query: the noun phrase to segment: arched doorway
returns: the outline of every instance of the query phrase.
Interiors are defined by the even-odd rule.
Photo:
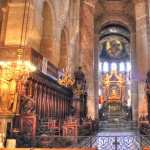
[[[131,120],[131,108],[132,110],[131,103],[131,71],[130,50],[130,34],[129,30],[125,27],[121,25],[117,24],[107,24],[109,25],[103,27],[100,31],[99,46],[99,107],[100,115],[104,120],[111,119],[113,120],[118,119],[116,120],[122,119],[126,120],[130,118]]]

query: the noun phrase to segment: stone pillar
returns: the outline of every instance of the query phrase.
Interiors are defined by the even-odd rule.
[[[148,46],[148,38],[150,35],[148,35],[148,30],[147,13],[147,4],[145,0],[141,0],[141,1],[135,3],[135,11],[136,27],[136,54],[137,62],[138,76],[138,80],[139,78],[141,82],[145,77],[148,70],[149,65],[148,64],[148,58],[149,60],[148,51],[149,47]]]
[[[88,113],[88,117],[90,117],[93,119],[97,118],[96,113],[96,106],[94,90],[94,14],[95,4],[95,0],[84,0],[81,2],[80,21],[80,64],[82,67],[86,77],[88,90],[88,97],[87,101]]]
[[[134,53],[136,53],[136,59],[135,61],[137,66],[137,72],[135,72],[135,78],[137,78],[137,81],[134,81],[139,83],[135,83],[134,87],[133,85],[134,92],[138,87],[138,101],[137,108],[135,108],[134,112],[138,111],[139,116],[144,114],[146,113],[142,111],[144,110],[138,109],[138,106],[141,106],[146,107],[142,105],[145,103],[145,94],[144,89],[146,74],[149,68],[149,47],[148,40],[150,35],[148,33],[148,25],[147,14],[148,16],[147,9],[147,1],[143,0],[137,0],[139,1],[135,1],[135,11],[136,29],[136,49]]]
[[[149,63],[149,68],[148,68],[150,71],[150,0],[147,0],[147,11],[148,15],[147,20],[148,18],[147,22],[148,20],[148,36],[149,34],[148,38],[148,42],[149,46],[148,44],[149,52],[148,56],[149,60],[148,59]]]
[[[131,62],[132,66],[131,69],[132,67],[131,72],[131,98],[132,114],[132,119],[133,121],[137,121],[138,119],[138,80],[136,76],[137,76],[137,64],[136,60],[137,62],[136,57],[136,36],[135,31],[136,30],[132,31],[131,35],[130,48],[131,46],[130,50]]]
[[[99,86],[100,80],[100,76],[99,67],[100,57],[99,59],[100,54],[99,47],[99,34],[95,34],[95,42],[94,57],[94,82],[95,86],[94,84],[95,89],[95,93],[96,107],[96,111],[97,109],[96,113],[98,113],[95,115],[99,116],[98,109],[99,111],[99,92],[100,84]]]

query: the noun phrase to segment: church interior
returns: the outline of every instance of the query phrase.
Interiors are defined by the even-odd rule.
[[[0,148],[7,150],[11,148],[17,149],[18,148],[26,150],[39,148],[43,149],[52,148],[63,150],[67,149],[100,150],[150,150],[150,45],[150,0],[0,0]]]

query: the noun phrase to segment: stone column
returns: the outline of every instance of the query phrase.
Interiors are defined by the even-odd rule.
[[[148,59],[149,63],[149,68],[148,68],[150,71],[150,0],[147,0],[147,11],[148,15],[147,20],[148,18],[147,22],[148,20],[148,36],[149,34],[148,39],[148,44],[149,52],[148,56],[149,60]]]
[[[97,115],[96,113],[97,117],[99,114],[98,112],[99,108],[99,92],[100,84],[99,86],[100,80],[100,76],[99,67],[100,57],[99,59],[100,54],[99,47],[99,34],[96,34],[95,32],[95,43],[94,58],[94,82],[95,86],[94,84],[95,89],[95,93],[96,105],[96,111]]]
[[[136,76],[137,76],[137,64],[136,60],[137,62],[136,57],[136,47],[135,49],[136,45],[136,32],[133,28],[133,30],[131,34],[130,49],[131,69],[132,67],[131,72],[131,98],[132,114],[132,119],[133,121],[137,121],[138,119],[138,80]]]
[[[96,113],[97,115],[96,110],[95,106],[96,106],[94,90],[94,14],[95,4],[95,0],[84,0],[81,2],[80,21],[80,64],[82,67],[86,77],[88,90],[88,98],[87,102],[88,112],[88,117],[90,117],[93,119],[97,118]]]
[[[135,108],[138,112],[140,118],[141,115],[146,115],[144,111],[146,111],[146,109],[144,105],[142,105],[146,103],[145,98],[145,90],[144,92],[145,80],[146,74],[149,68],[149,47],[148,40],[150,35],[148,33],[148,25],[147,14],[148,16],[147,9],[147,1],[143,0],[136,0],[134,4],[135,4],[135,12],[136,30],[136,49],[135,47],[136,58],[135,62],[136,62],[137,71],[135,77],[135,79],[136,77],[138,82],[133,86],[134,91],[137,87],[138,93],[138,100],[137,108]],[[138,109],[138,106],[142,106],[143,107],[139,107]],[[143,108],[144,106],[145,110]]]

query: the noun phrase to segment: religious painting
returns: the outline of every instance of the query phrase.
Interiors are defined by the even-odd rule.
[[[106,49],[108,54],[112,57],[120,57],[121,54],[123,50],[123,43],[121,41],[114,39],[116,40],[106,41]]]
[[[101,51],[100,58],[105,59],[116,59],[114,60],[118,59],[120,60],[124,59],[128,59],[129,57],[129,45],[128,41],[123,38],[116,36],[112,36],[110,37],[106,37],[103,41],[102,39],[100,47]]]
[[[109,99],[114,100],[112,99],[116,100],[121,98],[121,91],[120,87],[116,84],[111,84],[109,87]]]

